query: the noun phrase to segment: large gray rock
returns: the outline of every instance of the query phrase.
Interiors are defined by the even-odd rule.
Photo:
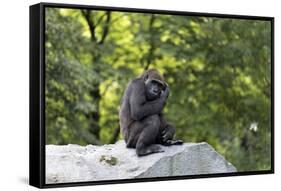
[[[186,175],[202,174],[219,173],[236,172],[236,168],[215,151],[208,143],[188,143],[178,146],[163,147],[166,152],[149,155],[142,157],[137,157],[134,149],[130,149],[126,148],[124,141],[120,141],[115,144],[100,146],[87,145],[89,146],[69,145],[62,146],[52,145],[46,145],[46,184],[56,183],[90,181],[105,180],[128,179],[134,178],[153,177],[175,176]]]

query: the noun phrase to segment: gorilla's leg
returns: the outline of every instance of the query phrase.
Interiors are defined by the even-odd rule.
[[[128,148],[136,148],[136,145],[139,138],[139,136],[143,129],[143,124],[138,121],[136,121],[132,123],[128,128],[128,134],[127,139],[125,139],[127,149]]]
[[[158,145],[154,144],[156,143],[156,138],[158,137],[160,126],[160,122],[159,115],[154,115],[147,117],[140,121],[142,126],[142,130],[139,135],[136,145],[136,152],[138,156],[142,156],[147,155],[153,153],[163,152],[162,148]]]

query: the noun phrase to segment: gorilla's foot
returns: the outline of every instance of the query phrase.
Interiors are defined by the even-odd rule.
[[[183,143],[183,141],[181,140],[168,140],[164,142],[163,145],[165,146],[178,145],[182,145]]]
[[[161,147],[161,146],[154,144],[144,147],[138,148],[136,148],[136,152],[138,156],[143,156],[155,153],[164,152],[164,151]]]

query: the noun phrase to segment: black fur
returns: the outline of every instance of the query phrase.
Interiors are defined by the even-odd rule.
[[[171,145],[178,144],[182,144],[182,141],[178,140],[172,140],[175,133],[175,128],[171,125],[167,123],[165,119],[161,113],[165,105],[165,103],[169,93],[169,88],[166,83],[158,80],[149,79],[149,75],[144,77],[136,78],[130,82],[124,94],[119,114],[120,124],[122,134],[125,140],[126,144],[128,148],[136,148],[136,152],[138,156],[142,156],[147,155],[152,153],[163,152],[162,148],[156,144],[161,144],[166,146]]]

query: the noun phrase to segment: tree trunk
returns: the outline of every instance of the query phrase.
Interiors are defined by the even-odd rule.
[[[90,128],[89,126],[90,133],[92,133],[99,141],[100,137],[100,133],[99,118],[100,118],[99,111],[99,107],[100,97],[101,99],[99,88],[99,84],[94,85],[95,88],[96,89],[92,90],[91,94],[94,100],[94,105],[96,106],[96,110],[91,113],[90,116]]]
[[[92,63],[96,64],[93,68],[95,74],[99,74],[100,69],[98,64],[101,56],[101,53],[97,52],[96,51],[95,47],[101,46],[104,42],[108,34],[109,30],[109,25],[111,18],[111,14],[108,10],[104,15],[99,17],[97,22],[95,24],[94,16],[90,10],[82,10],[81,12],[85,19],[88,25],[91,35],[91,41],[93,45],[93,50],[95,51],[91,54],[93,54]],[[90,116],[90,122],[89,131],[98,139],[96,140],[100,140],[100,130],[99,121],[100,117],[99,108],[100,110],[99,105],[101,98],[101,94],[99,89],[100,83],[99,81],[92,85],[93,89],[90,93],[93,99],[96,110],[91,113],[90,112],[89,118]],[[106,16],[105,20],[103,24],[103,30],[102,35],[100,39],[97,38],[96,32],[96,28],[100,23],[101,25],[104,16]]]

